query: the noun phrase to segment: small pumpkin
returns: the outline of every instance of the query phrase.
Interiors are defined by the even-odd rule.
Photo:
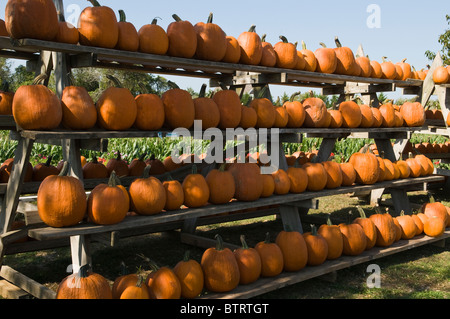
[[[166,32],[162,27],[157,24],[157,20],[156,18],[152,20],[151,24],[146,24],[141,27],[138,32],[139,42],[139,51],[145,53],[161,55],[165,55],[167,53],[169,46],[169,40],[168,36]]]
[[[362,77],[372,77],[373,69],[372,64],[371,66],[370,59],[366,56],[356,56],[355,59],[355,61],[359,66],[361,70],[360,75]]]
[[[395,66],[392,62],[387,60],[387,57],[382,57],[382,63],[379,65],[381,65],[382,77],[380,78],[387,79],[392,79],[392,80],[396,79],[397,75],[396,67]]]
[[[204,285],[204,277],[203,270],[200,263],[190,257],[190,252],[191,251],[187,250],[184,255],[183,260],[180,261],[174,266],[173,271],[178,278],[180,283],[181,289],[181,297],[188,299],[196,298],[202,292]]]
[[[330,122],[329,127],[332,128],[338,128],[342,127],[343,123],[343,119],[342,114],[339,109],[329,109],[328,112],[331,118],[330,117]]]
[[[401,239],[410,239],[414,237],[415,236],[417,231],[416,224],[411,216],[404,213],[404,211],[401,211],[400,215],[394,218],[399,222],[401,229]]]
[[[275,188],[275,182],[272,176],[273,175],[266,174],[262,174],[261,177],[262,177],[263,185],[263,190],[260,196],[262,198],[268,197],[272,195],[273,195]]]
[[[255,246],[255,250],[259,253],[261,260],[261,277],[274,277],[278,275],[283,271],[284,263],[283,254],[279,246],[275,243],[270,241],[270,235],[267,231],[264,241],[258,242]]]
[[[214,100],[208,97],[205,97],[206,84],[203,84],[199,93],[199,97],[193,100],[195,109],[195,115],[194,120],[200,120],[201,122],[202,130],[205,130],[209,128],[214,128],[218,126],[220,122],[220,113],[219,108]]]
[[[7,32],[5,21],[2,19],[0,19],[0,36],[5,37],[9,37],[8,30]]]
[[[127,288],[131,286],[136,286],[139,280],[139,276],[137,274],[133,273],[129,273],[127,266],[122,261],[121,266],[121,274],[119,277],[115,278],[111,289],[112,289],[112,298],[115,299],[120,299],[121,295],[124,291]]]
[[[322,99],[314,97],[307,97],[302,103],[303,107],[305,111],[305,119],[303,125],[306,127],[325,127],[327,111],[326,105]]]
[[[175,21],[171,22],[168,26],[166,31],[169,41],[169,45],[167,53],[170,56],[186,58],[191,58],[195,55],[197,48],[197,34],[194,27],[191,22],[187,20],[182,20],[178,15],[174,14],[172,16]]]
[[[120,299],[151,299],[148,287],[146,286],[144,277],[140,276],[138,276],[138,280],[136,284],[128,287],[124,290],[120,297]]]
[[[199,59],[213,61],[221,61],[224,57],[226,53],[227,47],[227,42],[225,33],[219,25],[213,23],[213,14],[210,12],[207,22],[199,22],[194,25],[194,29],[197,35],[197,46],[195,56]]]
[[[240,59],[241,51],[241,49],[238,41],[235,37],[231,36],[227,35],[229,36],[226,36],[227,43],[227,47],[225,55],[222,61],[224,62],[231,63],[238,63]]]
[[[116,158],[112,158],[107,162],[106,167],[108,171],[109,175],[114,171],[115,171],[117,176],[121,177],[122,176],[128,176],[129,174],[129,169],[127,161],[125,161],[122,157],[120,152],[117,152],[117,156]]]
[[[184,193],[184,205],[191,208],[200,207],[206,205],[210,196],[210,192],[208,184],[204,176],[197,172],[197,166],[194,164],[192,168],[192,172],[183,179],[182,186]]]
[[[435,84],[444,84],[448,83],[450,76],[448,71],[446,67],[444,66],[439,66],[433,71],[432,78]]]
[[[233,175],[229,171],[225,170],[225,164],[221,164],[219,169],[214,169],[208,172],[205,178],[208,185],[210,191],[209,196],[209,202],[213,204],[221,204],[228,203],[233,197],[235,193],[235,181]]]
[[[238,200],[243,201],[253,201],[259,199],[262,193],[263,189],[263,185],[262,176],[259,166],[255,163],[244,163],[234,162],[229,166],[228,171],[233,175],[235,182],[235,193],[234,197]]]
[[[273,104],[269,99],[264,97],[265,92],[267,87],[264,87],[259,93],[256,98],[251,101],[249,106],[255,110],[257,114],[257,119],[256,128],[270,128],[274,125],[276,116],[276,112]]]
[[[342,175],[342,186],[352,186],[356,180],[356,172],[352,164],[348,162],[343,162],[345,163],[340,163]]]
[[[346,101],[339,104],[339,109],[341,113],[343,118],[343,122],[342,126],[345,127],[352,128],[356,128],[360,126],[362,119],[362,115],[361,108],[356,102],[352,101]]]
[[[357,206],[357,208],[360,214],[360,216],[354,219],[353,223],[359,224],[362,228],[366,236],[366,250],[373,248],[375,246],[376,242],[377,231],[373,221],[366,217],[364,210],[359,206]]]
[[[342,233],[338,225],[333,225],[331,221],[330,217],[328,214],[326,224],[320,225],[317,232],[327,241],[328,248],[327,259],[332,260],[339,258],[342,254],[343,250],[343,238]]]
[[[120,18],[117,24],[119,32],[118,35],[118,40],[115,48],[119,50],[130,51],[134,52],[139,50],[139,36],[137,31],[135,27],[131,22],[127,21],[126,16],[124,10],[119,10],[119,16]]]
[[[290,187],[289,192],[292,193],[300,193],[304,192],[307,188],[308,182],[308,177],[307,173],[305,169],[301,167],[297,159],[294,165],[295,166],[290,166],[287,170],[287,174],[290,180]]]
[[[311,231],[303,234],[304,239],[307,247],[307,251],[308,259],[307,265],[311,266],[315,266],[320,265],[326,261],[328,254],[328,244],[326,239],[319,234],[315,225],[311,225]]]
[[[275,187],[274,189],[274,193],[280,195],[281,195],[289,193],[290,189],[290,179],[288,173],[284,170],[280,168],[271,174],[274,180]]]
[[[107,169],[105,165],[99,162],[96,156],[94,156],[92,160],[88,162],[84,165],[82,169],[83,173],[83,178],[86,179],[93,179],[108,178],[110,174]]]
[[[326,188],[331,189],[339,187],[342,185],[343,178],[341,166],[340,164],[334,161],[326,161],[322,163],[322,164],[327,174],[327,181]]]
[[[224,247],[222,238],[218,233],[215,237],[217,242],[215,247],[210,247],[203,252],[200,262],[204,272],[204,281],[206,289],[213,292],[226,292],[232,290],[238,286],[240,279],[239,267],[233,252],[228,248]]]
[[[422,221],[418,215],[416,214],[412,214],[411,217],[413,220],[416,226],[416,236],[422,234],[424,226]]]
[[[14,92],[10,92],[9,89],[9,84],[6,80],[5,82],[4,80],[2,88],[0,91],[0,115],[13,115],[12,109],[14,96]]]
[[[280,35],[280,41],[275,44],[274,48],[276,55],[276,67],[283,68],[292,69],[296,67],[299,58],[297,52],[296,46],[288,41],[286,37]]]
[[[371,77],[376,78],[382,78],[383,74],[382,67],[381,69],[381,65],[378,61],[374,60],[370,60],[370,63],[372,67],[372,72]]]
[[[396,65],[398,65],[402,71],[403,76],[402,76],[401,80],[405,81],[408,79],[412,78],[412,69],[410,64],[405,61],[407,60],[406,58],[401,61],[402,62],[397,62]]]
[[[312,191],[318,191],[322,190],[326,187],[328,180],[327,172],[326,171],[322,163],[318,163],[308,162],[301,167],[304,168],[306,172],[308,177],[308,181],[307,190]]]
[[[238,126],[244,129],[251,128],[255,127],[257,122],[257,115],[256,110],[246,105],[242,105],[241,112],[241,118],[240,122]]]
[[[383,117],[378,107],[372,107],[373,119],[373,125],[372,127],[378,128],[379,126],[380,128],[383,123]]]
[[[338,74],[349,75],[355,75],[355,69],[357,64],[356,63],[354,55],[352,51],[349,47],[342,46],[342,45],[338,37],[335,37],[336,48],[334,50],[336,54],[337,62],[336,69],[334,73]],[[356,76],[358,75],[360,74],[356,74]]]
[[[300,51],[300,52],[303,56],[304,62],[305,60],[305,65],[304,70],[306,71],[313,72],[316,70],[317,66],[317,59],[313,51],[307,49],[306,45],[304,41],[302,41],[301,44],[302,44],[302,48]]]
[[[107,225],[116,224],[122,221],[126,216],[130,207],[130,199],[127,190],[121,185],[117,183],[118,181],[114,170],[111,174],[107,184],[98,184],[91,192],[88,198],[87,209],[88,216],[90,221],[96,224],[103,225]]]
[[[288,122],[286,126],[289,128],[301,128],[304,123],[306,115],[306,113],[302,103],[299,101],[295,100],[295,98],[299,93],[300,92],[292,94],[292,95],[289,100],[283,103],[283,107],[287,110],[288,114]]]
[[[437,237],[443,234],[445,230],[445,223],[439,218],[435,216],[432,216],[427,219],[424,223],[424,233],[428,236],[433,237]]]
[[[281,106],[274,105],[275,113],[275,120],[273,126],[273,127],[278,128],[282,128],[286,127],[287,124],[289,119],[289,115],[286,109]]]
[[[59,22],[58,20],[59,29],[58,27],[58,32],[55,39],[56,42],[74,44],[78,44],[79,40],[79,32],[77,28],[75,26],[68,22],[61,20]]]
[[[245,285],[256,281],[260,277],[261,273],[262,266],[261,262],[261,258],[258,252],[255,248],[249,247],[245,239],[245,235],[240,235],[241,246],[233,251],[235,257],[239,268],[240,277],[239,284]]]
[[[361,113],[361,122],[359,126],[363,128],[368,128],[373,127],[374,123],[374,116],[371,107],[366,104],[362,104],[360,105]]]
[[[129,170],[129,176],[142,176],[143,173],[145,168],[147,165],[144,160],[146,153],[144,153],[140,155],[139,158],[134,158],[130,163],[128,166]]]
[[[130,206],[133,211],[140,215],[152,215],[160,213],[164,209],[166,202],[166,192],[164,187],[160,180],[154,177],[149,175],[150,166],[147,166],[144,170],[142,177],[135,179],[130,185],[129,190]]]
[[[249,30],[240,34],[237,39],[241,49],[240,59],[239,62],[243,64],[256,65],[260,63],[262,56],[262,42],[260,37],[255,31],[256,26],[252,25]]]
[[[163,102],[159,96],[155,94],[149,93],[141,93],[135,97],[136,105],[137,109],[136,118],[134,124],[135,127],[141,130],[148,131],[153,131],[161,129],[164,124],[165,118],[165,111]]]
[[[429,202],[423,204],[420,210],[423,213],[427,216],[430,217],[436,216],[437,217],[443,221],[444,225],[447,225],[448,218],[448,214],[446,206],[441,203],[442,202],[435,201],[434,197],[430,195],[429,196]]]
[[[304,268],[307,264],[308,260],[308,252],[305,240],[300,232],[288,228],[279,232],[276,238],[275,242],[280,248],[282,252],[283,256],[283,270],[288,272],[297,271]]]
[[[181,295],[181,285],[179,280],[177,276],[171,268],[163,266],[164,267],[159,267],[156,263],[149,259],[145,257],[143,258],[150,264],[151,270],[147,277],[145,282],[148,287],[149,292],[151,299],[180,299]]]
[[[317,61],[317,66],[315,71],[318,72],[322,73],[331,74],[335,72],[337,67],[337,59],[335,51],[331,48],[327,48],[324,43],[320,43],[322,47],[318,48],[314,53],[316,57]]]
[[[374,224],[377,230],[377,235],[376,246],[381,247],[386,247],[391,245],[395,241],[396,235],[396,231],[394,222],[392,216],[387,213],[375,213],[377,214],[372,214],[369,218]]]
[[[343,254],[350,256],[355,256],[359,255],[366,250],[367,245],[367,241],[365,233],[362,227],[357,223],[342,223],[338,225],[340,229],[343,236]]]
[[[50,165],[53,157],[49,156],[46,162],[39,163],[34,166],[33,169],[33,173],[32,180],[35,181],[42,181],[48,176],[53,175],[57,175],[61,172],[54,165]]]
[[[241,102],[239,96],[235,91],[224,88],[215,93],[212,98],[219,108],[220,116],[219,128],[224,129],[230,128],[234,128],[238,126],[241,120],[242,103]]]
[[[163,181],[163,185],[166,193],[166,202],[164,208],[166,210],[171,210],[180,209],[184,202],[184,191],[182,186],[180,182],[176,180],[170,179],[170,175],[168,180]]]
[[[260,65],[270,67],[272,67],[276,65],[277,59],[276,53],[271,43],[266,41],[266,34],[264,34],[261,38],[262,51],[262,55],[260,63]]]

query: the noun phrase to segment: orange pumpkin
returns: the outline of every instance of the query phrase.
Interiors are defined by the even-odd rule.
[[[164,208],[166,210],[171,210],[180,209],[180,208],[184,202],[184,192],[182,186],[180,182],[176,180],[169,179],[169,180],[164,181],[163,184],[166,194],[166,202]]]
[[[222,61],[224,62],[231,63],[238,63],[240,59],[241,51],[241,49],[238,41],[235,37],[231,36],[226,36],[227,43],[227,47],[225,55]]]
[[[212,98],[219,108],[220,116],[219,128],[223,129],[230,128],[235,128],[239,125],[241,118],[242,104],[240,100],[239,95],[234,90],[222,89],[214,94]]]
[[[356,182],[369,185],[376,183],[378,179],[380,172],[379,167],[379,163],[375,155],[370,153],[355,153],[350,156],[349,163],[353,164],[356,174]]]
[[[257,122],[257,114],[255,110],[255,109],[245,105],[241,105],[241,118],[240,122],[238,126],[245,129],[255,127]]]
[[[333,225],[329,216],[327,218],[327,223],[319,226],[318,232],[327,242],[328,247],[327,260],[333,260],[338,258],[342,255],[343,249],[343,239],[341,231],[338,225]]]
[[[203,270],[199,262],[195,260],[190,258],[190,253],[188,249],[184,255],[184,259],[177,263],[173,269],[173,271],[178,278],[180,283],[181,289],[181,298],[191,299],[197,297],[202,292],[204,285],[204,277]]]
[[[368,57],[364,56],[357,56],[355,60],[355,61],[359,66],[361,70],[360,75],[362,77],[372,77],[373,69],[373,68]]]
[[[205,97],[206,84],[203,84],[199,93],[199,97],[193,100],[195,109],[195,115],[194,120],[201,120],[202,130],[205,130],[209,128],[214,128],[218,126],[220,122],[220,112],[218,107],[216,103],[212,98]]]
[[[402,71],[403,76],[402,76],[401,80],[405,81],[408,79],[412,78],[412,72],[411,65],[405,61],[407,60],[406,58],[401,61],[402,62],[397,62],[396,65],[398,65]]]
[[[439,218],[435,216],[432,216],[427,219],[424,223],[424,233],[428,236],[433,237],[437,237],[443,234],[445,230],[445,223]]]
[[[159,213],[164,209],[166,202],[166,191],[160,180],[149,175],[150,166],[147,166],[144,170],[142,177],[135,179],[130,185],[129,190],[130,206],[133,211],[140,215],[153,215]]]
[[[223,204],[229,202],[233,197],[235,193],[235,181],[233,176],[230,172],[225,170],[225,164],[222,164],[218,169],[214,169],[208,172],[205,179],[208,185],[210,192],[208,201],[213,204]]]
[[[8,30],[7,32],[5,21],[2,19],[0,19],[0,36],[5,37],[9,37]]]
[[[422,205],[421,210],[421,212],[425,214],[427,217],[431,217],[435,216],[442,220],[445,226],[446,225],[447,225],[448,218],[448,214],[447,209],[441,202],[436,202],[432,196],[429,196],[430,198],[429,202]]]
[[[280,41],[275,44],[274,47],[277,59],[276,64],[277,67],[282,68],[293,69],[297,64],[298,59],[297,50],[294,44],[289,42],[284,36],[280,36]]]
[[[391,61],[387,61],[385,57],[382,58],[381,68],[382,72],[382,77],[380,78],[387,79],[392,79],[392,80],[396,79],[397,75],[396,67],[395,66]]]
[[[151,271],[148,275],[145,282],[148,288],[151,299],[180,299],[181,295],[181,285],[179,280],[177,276],[171,268],[163,266],[164,267],[160,267],[151,260],[145,259],[150,263]]]
[[[192,172],[183,179],[182,185],[184,193],[184,205],[191,208],[204,206],[207,202],[210,196],[210,192],[208,184],[203,176],[197,172],[197,168],[195,163],[192,168]]]
[[[372,67],[372,72],[371,77],[376,78],[382,78],[383,74],[382,70],[381,65],[379,62],[374,60],[370,60],[370,64]]]
[[[424,226],[422,221],[418,215],[416,214],[412,214],[411,217],[413,220],[416,226],[416,236],[422,234]]]
[[[359,255],[366,250],[367,245],[367,241],[365,233],[363,229],[359,224],[355,223],[350,223],[348,224],[342,223],[338,225],[340,229],[343,236],[343,255],[354,256]]]
[[[342,175],[342,186],[352,186],[354,183],[356,179],[356,172],[352,164],[348,162],[343,162],[345,163],[340,163]]]
[[[406,215],[403,210],[400,215],[394,218],[399,222],[401,229],[401,239],[409,239],[413,238],[416,234],[417,231],[416,224],[413,218],[409,215]]]
[[[360,214],[360,216],[354,219],[353,223],[359,224],[362,228],[366,236],[366,250],[370,249],[375,246],[376,242],[377,231],[373,221],[366,217],[364,210],[359,206],[357,206],[357,208]]]
[[[263,174],[261,175],[263,182],[263,189],[261,194],[260,197],[264,198],[273,195],[275,188],[275,182],[272,176],[272,175],[267,174]]]
[[[305,240],[300,232],[287,229],[279,232],[276,238],[275,242],[280,248],[282,252],[283,256],[283,269],[288,272],[297,271],[304,268],[307,264],[308,260],[308,252]]]
[[[383,122],[383,117],[378,107],[372,107],[373,119],[373,125],[372,127],[378,128],[379,126],[380,128]]]
[[[262,266],[261,262],[261,258],[257,250],[254,248],[249,247],[245,240],[245,236],[241,234],[240,238],[242,246],[234,250],[233,253],[236,259],[239,269],[240,277],[239,284],[248,284],[256,281],[260,277],[261,273]]]
[[[328,244],[325,238],[317,232],[317,228],[315,225],[311,225],[311,231],[303,234],[304,239],[307,247],[308,262],[306,263],[310,266],[314,266],[321,265],[327,259],[328,253]]]
[[[335,51],[331,48],[327,48],[323,43],[321,43],[322,47],[317,49],[314,53],[316,57],[317,61],[317,66],[315,71],[318,72],[323,73],[330,74],[334,73],[337,67],[337,59]]]
[[[139,42],[139,51],[145,53],[163,55],[167,53],[169,46],[169,40],[168,36],[166,32],[162,27],[157,24],[157,18],[153,19],[151,24],[146,24],[141,27],[138,32]]]
[[[266,237],[264,241],[259,242],[255,245],[255,249],[260,256],[261,260],[261,277],[274,277],[278,275],[282,272],[284,267],[284,263],[283,254],[280,248],[277,244],[270,241],[269,233],[266,233]]]
[[[123,293],[125,289],[131,286],[136,286],[139,280],[139,276],[137,274],[133,273],[129,273],[124,263],[122,263],[122,273],[119,277],[115,278],[111,290],[112,288],[112,298],[115,299],[120,299],[121,294]]]
[[[35,181],[42,181],[48,176],[53,175],[57,175],[61,172],[55,166],[51,165],[52,157],[53,156],[49,156],[46,162],[39,163],[37,164],[33,167],[33,171],[32,180]]]
[[[116,158],[112,158],[107,162],[106,167],[108,171],[110,175],[114,170],[116,174],[118,176],[128,176],[129,174],[129,170],[128,163],[124,160],[122,159],[121,154],[120,152],[117,152],[117,156]]]
[[[255,31],[256,26],[252,25],[249,30],[240,34],[237,39],[241,49],[241,53],[239,62],[243,64],[256,65],[260,63],[262,56],[262,42],[260,37]]]
[[[327,174],[327,181],[326,188],[331,189],[339,187],[342,185],[343,178],[341,166],[339,163],[332,161],[326,161],[322,163],[322,164]]]
[[[332,128],[338,128],[342,127],[343,123],[343,119],[342,114],[340,111],[341,110],[330,109],[328,112],[331,118],[330,121],[329,127]]]
[[[195,116],[195,106],[192,98],[189,92],[185,90],[178,88],[172,88],[162,94],[161,99],[164,106],[165,122],[168,127],[172,129],[180,128],[184,128],[189,129],[193,125]]]
[[[126,15],[123,10],[119,10],[120,19],[117,23],[119,31],[118,40],[115,48],[119,50],[130,51],[135,52],[133,51],[138,51],[139,47],[139,36],[137,31],[134,25],[126,20]]]
[[[267,98],[262,97],[265,90],[263,89],[258,96],[258,97],[250,102],[249,106],[255,110],[257,114],[257,119],[256,128],[270,128],[274,125],[275,121],[276,112],[273,105],[271,101]]]
[[[227,45],[226,34],[219,25],[213,23],[213,15],[211,12],[206,23],[199,22],[194,25],[194,29],[197,35],[197,47],[195,55],[198,59],[213,61],[221,61],[224,57],[226,53],[227,49]]]
[[[304,70],[306,71],[313,72],[316,70],[317,66],[317,59],[313,51],[307,49],[306,45],[304,41],[302,41],[302,50],[300,50],[300,52],[303,56],[304,62],[305,60],[305,65]]]
[[[14,96],[14,92],[9,92],[9,83],[6,81],[4,81],[2,89],[0,91],[0,115],[13,115],[12,110]]]
[[[272,173],[272,176],[274,180],[274,186],[275,184],[274,193],[280,195],[281,195],[289,193],[290,189],[290,179],[288,174],[285,170],[281,169],[279,169]]]
[[[194,27],[190,22],[186,20],[182,20],[177,14],[173,14],[174,21],[169,24],[166,31],[169,41],[169,45],[167,53],[170,56],[186,58],[191,58],[195,55],[197,48],[197,34]]]
[[[382,127],[394,127],[395,125],[395,110],[393,104],[388,102],[389,103],[382,104],[379,108],[383,120],[382,125]]]
[[[303,107],[305,111],[305,119],[303,125],[306,127],[325,127],[327,111],[326,105],[322,99],[314,97],[309,97],[302,102]]]
[[[342,115],[343,121],[342,127],[346,127],[351,128],[356,128],[360,126],[362,119],[362,114],[360,106],[355,102],[353,101],[346,101],[339,104],[339,109]]]
[[[277,57],[276,53],[272,44],[266,41],[266,34],[265,34],[261,37],[262,53],[261,59],[260,61],[260,65],[264,66],[271,67],[275,66],[277,62]]]
[[[354,55],[352,51],[349,47],[343,47],[337,36],[335,39],[336,47],[334,50],[336,54],[337,62],[336,69],[334,73],[338,74],[349,75],[354,75],[358,76],[360,74],[355,74],[355,69],[357,65],[355,59]]]
[[[449,80],[450,77],[447,68],[444,66],[438,66],[433,72],[432,76],[434,83],[439,84],[446,84]]]
[[[243,201],[252,201],[256,200],[261,196],[263,189],[263,184],[262,175],[259,166],[255,163],[243,163],[235,162],[229,166],[228,170],[233,176],[235,180],[235,193],[234,197],[238,200]]]
[[[396,238],[396,227],[393,220],[392,216],[387,213],[381,214],[383,213],[375,213],[377,214],[372,214],[369,218],[374,224],[377,230],[377,235],[376,246],[381,247],[386,247],[392,245]]]
[[[149,291],[147,286],[144,281],[144,277],[140,276],[138,276],[138,280],[136,284],[135,285],[131,285],[124,290],[120,296],[120,299],[151,299]]]
[[[322,163],[316,163],[308,162],[301,167],[304,168],[306,172],[308,177],[308,181],[307,190],[312,191],[318,191],[322,190],[326,187],[328,179],[327,173]]]
[[[97,157],[94,156],[92,160],[92,161],[87,162],[82,168],[83,172],[83,178],[86,179],[93,179],[108,178],[109,174],[108,170],[105,165],[99,162],[98,163]]]
[[[293,167],[292,166],[287,169],[287,173],[290,180],[290,187],[289,192],[294,193],[300,193],[304,192],[307,188],[308,182],[308,176],[305,169],[299,166],[297,160]]]
[[[361,115],[361,122],[359,126],[363,128],[368,128],[373,127],[374,123],[374,117],[373,112],[371,107],[365,104],[361,104],[363,105],[360,105]]]
[[[136,101],[137,111],[136,119],[134,123],[135,127],[141,130],[146,130],[150,131],[159,129],[163,126],[165,118],[164,108],[164,104],[159,96],[155,94],[144,93],[136,96],[135,101]]]
[[[302,103],[300,101],[294,100],[295,96],[299,93],[296,93],[291,96],[289,101],[284,102],[283,106],[286,110],[288,113],[288,120],[287,127],[290,128],[301,128],[304,123],[306,115],[306,113]]]
[[[73,44],[78,44],[79,40],[79,32],[77,28],[70,23],[65,21],[60,21],[58,22],[59,26],[57,35],[55,39],[56,42],[66,43]]]
[[[75,130],[83,130],[93,128],[97,122],[97,110],[94,102],[85,88],[77,86],[66,86],[63,91],[61,99],[62,113],[62,124],[67,128]]]
[[[403,118],[407,126],[412,127],[422,126],[425,122],[426,118],[424,109],[422,105],[418,102],[406,102],[400,107],[400,111]]]

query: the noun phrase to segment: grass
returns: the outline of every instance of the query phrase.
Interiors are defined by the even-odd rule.
[[[450,299],[450,267],[450,240],[447,239],[444,247],[426,245],[338,271],[336,281],[330,282],[319,278],[315,278],[255,297],[255,299]],[[204,249],[181,243],[178,231],[170,231],[120,239],[116,247],[107,247],[99,243],[92,243],[93,269],[107,278],[111,282],[120,275],[120,263],[124,260],[130,271],[147,273],[150,268],[137,254],[141,254],[155,261],[158,265],[173,267],[181,259],[188,248],[191,252],[191,257],[199,261]],[[70,249],[68,247],[6,256],[4,263],[38,282],[56,290],[59,282],[67,275],[66,270],[71,261]],[[281,222],[272,216],[197,227],[197,234],[212,239],[217,232],[228,242],[239,245],[239,234],[245,234],[248,244],[252,246],[264,239],[264,234],[268,231],[274,237],[282,228]],[[310,214],[321,214],[330,213],[333,218],[344,218],[352,206],[360,204],[370,216],[373,209],[354,197],[340,195],[320,198],[320,210],[311,210]],[[368,277],[367,266],[373,263],[379,264],[381,271],[381,288],[369,288],[366,283]],[[412,202],[421,203],[427,199],[423,191],[411,194]],[[450,197],[445,192],[436,192],[434,197],[450,205]],[[308,230],[309,225],[304,224],[304,231]]]

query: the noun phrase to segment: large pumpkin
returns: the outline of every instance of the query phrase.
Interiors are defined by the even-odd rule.
[[[87,202],[86,196],[82,182],[76,178],[71,176],[66,176],[68,171],[68,164],[66,163],[59,175],[51,175],[44,179],[39,187],[37,195],[37,204],[39,216],[43,222],[52,227],[63,227],[77,225],[84,217],[86,212]]]
[[[233,90],[224,89],[215,93],[212,98],[219,108],[220,116],[219,128],[223,129],[232,128],[236,128],[239,124],[241,119],[242,105],[238,94]]]
[[[300,232],[288,229],[279,232],[276,238],[275,242],[280,248],[282,252],[284,264],[283,269],[290,272],[299,270],[303,268],[307,265],[308,259],[308,252],[305,240]]]
[[[362,115],[361,108],[356,102],[352,101],[346,101],[339,104],[339,109],[341,113],[343,118],[343,122],[342,126],[344,127],[351,128],[356,128],[360,126],[362,119]]]
[[[240,60],[239,62],[243,64],[256,65],[260,63],[262,56],[262,42],[260,37],[255,31],[255,25],[252,25],[249,30],[240,34],[237,39],[241,49]]]
[[[169,41],[169,45],[168,49],[167,54],[174,57],[191,58],[195,55],[197,48],[197,34],[195,30],[193,25],[189,21],[181,19],[178,15],[174,14],[173,17],[175,21],[171,22],[168,26],[166,31]]]
[[[153,19],[151,24],[147,24],[142,26],[138,31],[139,41],[139,51],[145,53],[162,55],[166,54],[169,47],[169,40],[168,36],[166,32],[162,27],[157,24],[157,18]]]
[[[327,48],[323,43],[321,43],[322,47],[318,48],[314,53],[316,57],[317,61],[317,66],[315,71],[317,72],[329,74],[334,73],[336,69],[337,65],[337,59],[335,51],[331,48]]]
[[[400,107],[400,111],[403,118],[408,127],[413,127],[422,126],[425,122],[426,118],[425,116],[425,112],[423,106],[418,102],[406,102]]]
[[[81,13],[78,22],[78,28],[80,37],[79,40],[82,45],[110,48],[114,48],[117,44],[119,37],[119,28],[116,16],[113,10],[109,7],[100,5],[97,0],[87,0],[92,3],[93,7],[86,7]]]
[[[146,130],[150,131],[159,129],[163,126],[165,118],[164,105],[161,99],[158,95],[154,94],[146,93],[138,94],[135,99],[137,108],[137,112],[136,119],[134,125],[137,128],[141,130]]]
[[[199,59],[213,61],[221,61],[224,57],[226,53],[227,47],[227,42],[225,33],[219,25],[213,23],[213,15],[211,12],[206,23],[203,22],[199,22],[194,25],[194,29],[197,35],[197,46],[195,56]]]
[[[164,106],[165,122],[170,129],[183,128],[189,129],[193,125],[195,116],[195,106],[192,98],[189,92],[185,90],[178,88],[172,88],[163,93],[161,98]]]
[[[149,175],[150,166],[147,166],[144,170],[142,177],[134,180],[129,187],[129,193],[131,209],[139,215],[153,215],[159,213],[164,209],[166,202],[166,192],[164,187],[160,180]]]
[[[396,231],[394,222],[392,216],[387,213],[375,213],[377,214],[372,214],[369,218],[374,224],[377,230],[377,237],[375,245],[379,247],[386,247],[391,245],[395,241],[396,237]]]
[[[378,179],[380,171],[379,170],[379,163],[375,155],[370,153],[355,153],[350,156],[349,163],[353,164],[356,174],[356,182],[362,184],[366,184],[370,185],[376,183]]]
[[[204,273],[204,281],[206,289],[213,292],[225,292],[230,291],[237,287],[240,279],[239,266],[233,253],[230,249],[223,246],[223,241],[220,235],[216,235],[215,237],[217,241],[216,247],[211,247],[205,250],[202,255],[201,263]]]
[[[277,67],[282,68],[292,69],[296,67],[298,58],[296,46],[292,43],[288,42],[285,36],[280,36],[280,41],[275,44],[274,47],[276,54],[277,61],[276,64]]]
[[[237,162],[231,164],[227,170],[233,175],[235,182],[235,193],[234,197],[238,200],[243,201],[253,201],[259,199],[262,193],[263,189],[263,182],[259,166],[255,163],[241,163]]]
[[[225,170],[225,164],[222,164],[218,169],[214,169],[210,171],[206,176],[206,181],[208,185],[210,191],[209,198],[209,202],[213,204],[223,204],[229,202],[233,197],[235,193],[235,181],[233,176],[230,172]]]
[[[239,268],[240,278],[239,284],[247,284],[251,283],[255,281],[260,277],[262,265],[261,264],[261,258],[258,252],[255,248],[249,247],[245,239],[245,235],[241,235],[240,238],[242,246],[238,248],[233,251],[235,257]]]
[[[59,29],[58,18],[56,8],[52,0],[10,0],[6,3],[5,14],[5,24],[9,35],[13,38],[19,39],[24,38],[31,38],[50,41],[55,39]]]
[[[61,99],[62,113],[62,124],[67,128],[75,130],[83,130],[93,128],[97,122],[97,110],[94,102],[85,88],[78,86],[66,86],[63,91]]]

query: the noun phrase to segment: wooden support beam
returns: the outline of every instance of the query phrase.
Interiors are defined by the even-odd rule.
[[[5,265],[3,265],[0,272],[0,276],[23,290],[40,299],[56,299],[56,293],[52,290],[42,285],[22,274],[10,267]]]

